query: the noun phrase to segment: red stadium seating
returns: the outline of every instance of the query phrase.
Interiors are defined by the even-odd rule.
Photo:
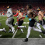
[[[11,5],[13,12],[14,13],[16,13],[16,10],[22,8],[24,8],[26,13],[26,8],[27,3],[23,4],[25,3],[15,3],[11,4],[13,3],[7,4],[3,3],[5,4],[0,4],[0,12],[1,14],[4,10],[6,13],[7,8],[6,10],[7,5]],[[37,7],[39,7],[43,10],[45,11],[45,7],[44,4],[43,4],[31,3],[33,6],[33,10],[36,10]]]

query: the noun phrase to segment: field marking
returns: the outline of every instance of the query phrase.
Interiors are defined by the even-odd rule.
[[[29,24],[29,22],[23,22],[23,24]]]
[[[12,37],[13,38],[14,38],[18,30],[18,28]]]

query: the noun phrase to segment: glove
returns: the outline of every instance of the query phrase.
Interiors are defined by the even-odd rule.
[[[31,21],[31,18],[29,18],[29,21]]]
[[[26,15],[26,19],[28,16],[29,15]]]

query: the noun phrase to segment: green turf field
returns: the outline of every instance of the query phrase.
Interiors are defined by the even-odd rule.
[[[3,32],[0,32],[0,36],[2,33],[2,37],[0,37],[1,38],[12,38],[13,34],[12,33],[8,33],[9,29],[8,26],[6,26],[5,22],[7,18],[6,16],[0,16],[0,22],[2,25],[1,27],[0,25],[0,29],[5,28],[6,28],[7,33]],[[27,31],[28,27],[28,24],[22,24],[27,26],[27,29],[23,28],[24,32],[22,35],[20,28],[19,30],[18,30],[14,38],[26,38]],[[41,33],[34,31],[32,28],[31,33],[29,38],[40,38],[39,35]],[[24,22],[28,22],[28,18],[26,18],[25,17]],[[15,21],[13,22],[16,23],[17,22],[16,17],[14,17]],[[41,32],[42,37],[45,38],[45,37]],[[17,27],[17,26],[14,26],[16,31]],[[38,22],[38,17],[36,17],[36,18]],[[42,26],[41,28],[43,29]]]

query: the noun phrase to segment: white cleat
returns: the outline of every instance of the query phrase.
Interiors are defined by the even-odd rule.
[[[2,29],[5,30],[5,28]]]
[[[7,32],[12,33],[12,31],[10,30]]]
[[[41,37],[43,36],[39,35],[40,38],[43,38]]]
[[[3,32],[6,32],[5,28],[3,28]]]
[[[1,33],[0,38],[2,35]]]
[[[15,31],[15,30],[12,31],[14,35]]]

